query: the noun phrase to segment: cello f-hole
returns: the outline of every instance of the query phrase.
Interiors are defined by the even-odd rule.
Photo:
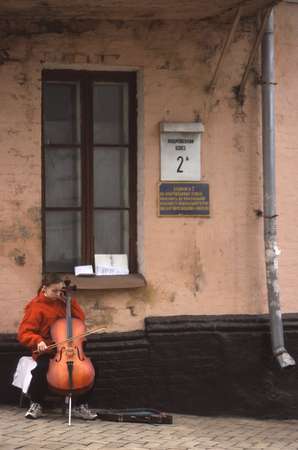
[[[62,354],[64,350],[65,352],[65,347],[62,347],[58,353],[57,352],[58,357],[57,355],[55,359],[56,362],[60,362],[62,358]]]
[[[81,356],[80,354],[80,350],[81,349],[77,348],[77,354],[80,361],[84,361],[85,360],[84,356]]]

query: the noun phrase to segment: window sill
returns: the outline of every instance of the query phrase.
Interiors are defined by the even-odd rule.
[[[71,284],[76,285],[77,290],[93,290],[116,289],[128,289],[144,287],[146,285],[146,281],[143,275],[139,274],[119,275],[97,276],[76,276],[72,274],[65,274],[66,277],[71,280]]]

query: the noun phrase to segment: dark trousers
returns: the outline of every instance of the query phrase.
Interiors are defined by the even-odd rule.
[[[47,373],[51,356],[47,354],[42,354],[37,360],[37,366],[31,371],[32,377],[28,392],[29,395],[32,402],[36,402],[42,404],[46,395],[50,392],[47,381]],[[81,404],[87,404],[92,395],[93,389],[93,386],[90,390],[75,398],[75,403],[78,407]]]

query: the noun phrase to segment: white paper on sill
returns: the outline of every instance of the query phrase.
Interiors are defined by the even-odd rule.
[[[86,275],[94,275],[93,269],[92,265],[84,265],[80,266],[75,266],[74,269],[75,276]]]
[[[128,259],[126,254],[95,254],[95,271],[96,275],[125,275],[129,274],[128,265]]]

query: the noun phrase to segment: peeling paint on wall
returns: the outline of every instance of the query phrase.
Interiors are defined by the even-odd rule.
[[[0,242],[4,242],[13,241],[20,239],[24,240],[28,240],[32,237],[32,233],[29,228],[28,228],[24,225],[20,224],[17,220],[17,223],[14,224],[9,226],[5,226],[0,224]]]
[[[89,308],[85,305],[86,317],[86,322],[88,326],[104,326],[108,327],[113,325],[114,321],[114,317],[117,315],[117,311],[114,307],[106,306],[100,306],[100,308],[95,312],[94,308],[92,313]]]
[[[195,295],[199,294],[203,289],[206,283],[203,264],[202,264],[200,251],[199,249],[195,252],[194,273],[194,291]]]
[[[136,290],[138,291],[134,293],[129,295],[134,296],[138,302],[140,301],[146,304],[150,304],[151,305],[155,304],[158,300],[159,293],[159,289],[155,286],[150,283],[147,283],[146,287]]]
[[[136,311],[136,307],[132,305],[130,306],[125,307],[130,311],[131,316],[136,317],[138,315]]]
[[[17,148],[12,147],[8,149],[8,153],[14,158],[19,158],[23,160],[25,161],[23,162],[28,162],[36,157],[32,154],[24,154],[24,153],[21,149],[17,149]]]
[[[245,152],[245,145],[244,145],[242,136],[238,134],[236,134],[233,139],[234,146],[237,151],[241,153]]]
[[[22,251],[19,249],[15,248],[14,250],[9,253],[9,257],[14,259],[16,265],[20,266],[24,266],[26,263],[26,254]]]
[[[250,46],[252,31],[241,28],[234,41],[216,90],[211,97],[204,91],[216,64],[228,25],[215,26],[212,21],[101,21],[75,22],[68,29],[60,22],[6,24],[3,32],[11,60],[1,66],[2,94],[3,105],[0,129],[1,146],[9,150],[1,164],[2,193],[6,219],[0,223],[0,244],[6,257],[1,262],[7,269],[2,279],[13,278],[16,271],[27,274],[19,283],[35,295],[37,272],[41,271],[41,120],[41,73],[42,69],[103,70],[138,70],[138,104],[144,107],[138,118],[141,151],[138,193],[142,207],[138,209],[138,224],[142,238],[138,243],[142,261],[142,269],[148,285],[144,288],[112,291],[78,292],[78,298],[86,312],[88,324],[98,326],[105,324],[110,330],[142,328],[145,315],[202,314],[232,312],[236,309],[251,312],[251,280],[247,281],[247,266],[251,264],[252,280],[262,287],[262,270],[252,264],[250,258],[263,254],[263,245],[255,239],[261,229],[260,224],[248,223],[247,210],[254,207],[246,203],[249,196],[259,200],[261,182],[258,171],[259,161],[255,152],[241,152],[231,151],[234,145],[240,149],[250,145],[258,149],[258,129],[245,123],[246,115],[257,117],[259,106],[255,96],[256,87],[249,84],[247,102],[242,109],[233,98],[232,87],[237,83]],[[202,178],[210,184],[212,217],[208,221],[194,218],[161,219],[157,217],[156,200],[156,186],[158,182],[160,157],[158,123],[164,119],[175,122],[203,120],[206,129],[202,145]],[[16,312],[12,312],[9,327],[13,327]],[[19,304],[25,303],[26,298],[19,297]],[[246,176],[252,164],[255,169]],[[239,254],[239,259],[235,262],[235,254]]]
[[[30,207],[27,211],[28,216],[32,221],[34,223],[38,225],[40,225],[41,221],[41,208],[37,206],[33,206],[35,207]]]
[[[169,301],[172,303],[176,302],[175,301],[176,295],[177,294],[173,292],[173,293],[170,294]]]

